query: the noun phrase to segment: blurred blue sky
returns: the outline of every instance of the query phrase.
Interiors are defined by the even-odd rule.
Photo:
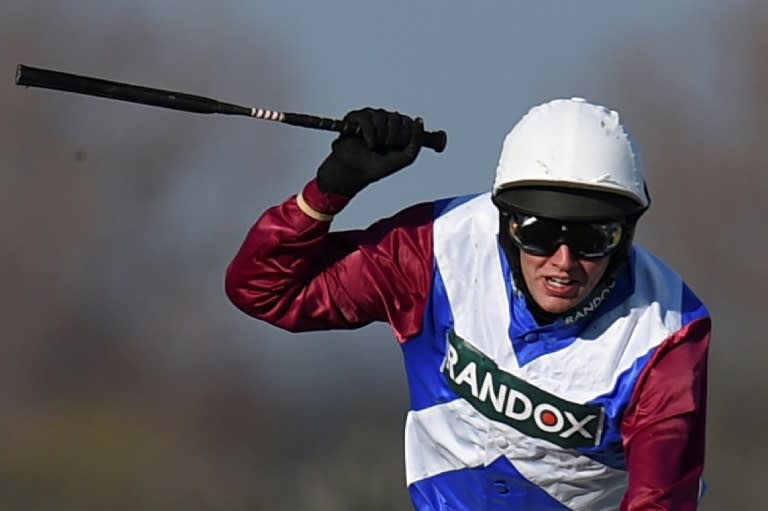
[[[530,106],[557,97],[582,96],[620,109],[622,105],[611,105],[611,67],[625,49],[670,56],[669,61],[656,63],[677,76],[716,63],[717,43],[704,35],[717,31],[717,20],[728,7],[721,2],[692,0],[675,2],[542,1],[538,2],[502,1],[475,2],[398,0],[380,3],[333,0],[320,2],[230,2],[226,8],[207,2],[166,2],[146,9],[160,23],[174,23],[188,39],[215,39],[228,31],[237,33],[238,44],[224,57],[246,69],[231,69],[234,80],[245,75],[252,83],[269,77],[272,69],[256,67],[247,71],[253,47],[266,45],[278,54],[280,72],[286,83],[273,94],[250,94],[246,86],[233,84],[227,74],[209,78],[210,94],[231,92],[235,100],[267,108],[340,116],[350,109],[366,105],[381,106],[424,117],[428,129],[445,129],[450,137],[447,149],[441,156],[426,150],[412,169],[365,191],[337,221],[337,227],[357,226],[414,201],[488,188],[504,135]],[[328,134],[284,131],[292,154],[287,156],[283,177],[286,192],[296,189],[310,175],[332,140]],[[714,93],[707,81],[691,82],[685,94],[706,96]],[[680,55],[685,55],[685,66],[681,66]]]
[[[676,77],[720,62],[715,36],[719,18],[740,2],[648,0],[643,2],[575,1],[413,1],[363,2],[348,0],[301,2],[277,0],[214,2],[198,0],[106,2],[60,2],[57,14],[40,9],[39,16],[56,16],[62,29],[34,32],[36,55],[48,52],[48,59],[24,62],[25,47],[16,52],[16,62],[6,63],[8,77],[17,62],[101,76],[106,72],[94,57],[107,51],[98,44],[106,32],[119,31],[124,20],[141,21],[154,50],[149,54],[120,47],[113,57],[123,71],[105,77],[171,89],[178,89],[265,108],[341,117],[348,110],[371,104],[425,117],[426,128],[447,130],[449,143],[442,155],[427,150],[410,170],[365,191],[337,221],[337,227],[356,226],[415,201],[488,188],[504,135],[529,107],[555,97],[581,96],[622,110],[612,103],[612,69],[624,50],[637,50],[670,57],[667,62],[654,62]],[[191,120],[187,122],[209,122],[210,133],[189,163],[190,169],[231,168],[257,162],[258,158],[239,147],[268,129],[282,137],[285,168],[273,170],[280,173],[279,187],[267,197],[273,201],[302,185],[328,150],[331,135],[284,127],[250,127],[242,120]],[[703,80],[686,83],[687,95],[714,96],[710,81]],[[215,68],[194,68],[195,52],[212,53],[219,61]],[[11,0],[4,8],[34,16],[34,2]],[[67,24],[81,23],[85,18],[93,28],[74,37],[64,29]],[[267,63],[256,58],[257,54],[267,55]]]
[[[615,66],[631,69],[626,56],[650,54],[675,87],[684,84],[683,96],[696,96],[701,104],[717,107],[716,80],[688,80],[688,76],[708,76],[727,61],[717,41],[720,19],[741,2],[647,0],[642,2],[578,1],[485,1],[481,2],[392,0],[385,2],[334,0],[298,2],[283,0],[211,2],[202,0],[41,2],[39,11],[29,0],[11,0],[2,8],[26,21],[30,44],[5,47],[3,54],[7,88],[16,65],[22,63],[204,95],[251,106],[340,117],[349,110],[370,104],[424,117],[427,129],[442,129],[448,132],[448,146],[442,155],[425,149],[413,167],[362,192],[335,221],[334,228],[362,227],[413,202],[489,189],[504,135],[529,107],[556,97],[580,96],[622,110],[616,99]],[[127,155],[142,153],[138,135],[152,129],[195,128],[197,136],[183,154],[183,169],[164,190],[168,197],[149,206],[153,229],[166,233],[167,246],[156,243],[144,254],[146,266],[174,254],[180,240],[208,251],[214,238],[220,251],[210,255],[210,271],[200,277],[206,293],[221,293],[223,269],[257,214],[301,189],[328,151],[333,134],[240,118],[210,117],[122,105],[100,99],[20,89],[11,91],[17,99],[72,110],[66,117],[75,127],[67,143],[98,158],[101,148],[121,146]],[[217,294],[210,315],[236,331],[246,353],[275,360],[269,367],[311,368],[318,351],[298,349],[305,341],[241,315]],[[325,352],[334,354],[346,371],[365,371],[373,365],[398,366],[399,353],[393,344],[359,342],[360,332],[304,335],[323,339]],[[167,341],[180,358],[196,352],[188,338]],[[385,326],[375,326],[364,336],[389,337]],[[123,299],[141,294],[139,288],[115,295]],[[162,146],[164,134],[159,130],[152,142]],[[123,178],[114,175],[114,187],[124,186]]]

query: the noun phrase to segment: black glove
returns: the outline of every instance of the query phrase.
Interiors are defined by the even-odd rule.
[[[335,193],[351,198],[369,184],[392,174],[411,164],[417,157],[422,145],[424,132],[422,118],[414,119],[396,112],[391,112],[380,109],[365,108],[350,112],[344,118],[344,122],[360,128],[358,135],[341,134],[332,144],[332,152],[321,164],[317,173],[318,184],[321,190],[327,193]]]

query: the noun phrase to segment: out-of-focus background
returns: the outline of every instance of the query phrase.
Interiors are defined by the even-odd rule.
[[[340,117],[348,110],[370,104],[425,117],[427,129],[446,129],[450,141],[443,155],[425,150],[409,170],[365,190],[337,220],[336,228],[362,227],[413,202],[489,189],[504,135],[529,107],[556,97],[579,96],[617,108],[641,145],[654,204],[641,225],[638,240],[677,267],[711,309],[714,322],[710,384],[706,509],[763,510],[768,457],[765,366],[768,350],[761,319],[768,273],[765,221],[768,210],[768,60],[768,7],[759,1],[531,2],[388,1],[379,3],[327,0],[322,2],[230,1],[5,0],[0,8],[0,400],[0,510],[227,510],[280,509],[322,511],[410,509],[404,483],[402,435],[408,396],[398,348],[385,325],[359,331],[293,335],[248,318],[229,304],[223,292],[223,272],[250,225],[264,209],[296,192],[313,175],[334,135],[244,118],[199,115],[13,85],[18,63],[205,95],[241,104]]]

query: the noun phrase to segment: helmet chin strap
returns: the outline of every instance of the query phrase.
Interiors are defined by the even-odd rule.
[[[619,246],[613,254],[604,274],[593,290],[581,301],[573,307],[561,313],[552,313],[545,310],[537,303],[531,294],[525,282],[520,265],[520,250],[512,240],[507,230],[509,217],[503,213],[499,215],[500,223],[499,236],[500,242],[512,270],[512,276],[515,287],[525,296],[528,307],[537,322],[542,326],[553,322],[562,317],[566,317],[577,312],[599,295],[604,295],[607,289],[612,287],[619,272],[628,261],[634,232],[634,223],[627,229]]]

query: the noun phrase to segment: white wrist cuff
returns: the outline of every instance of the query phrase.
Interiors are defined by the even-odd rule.
[[[333,215],[324,214],[313,209],[309,206],[303,197],[302,193],[299,193],[296,197],[296,201],[299,208],[302,212],[311,218],[320,221],[325,221],[329,222],[333,219]]]

